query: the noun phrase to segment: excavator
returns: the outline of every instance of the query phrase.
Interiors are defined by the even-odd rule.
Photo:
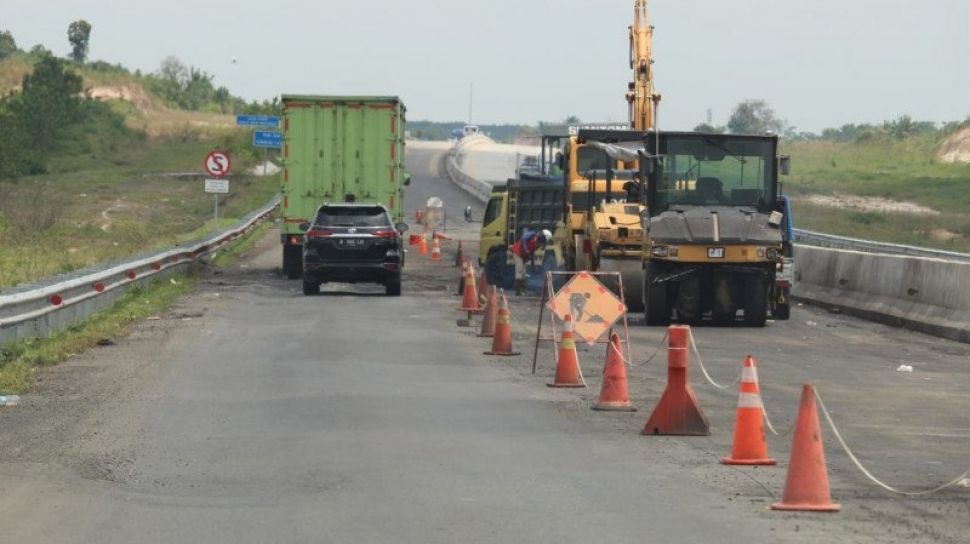
[[[569,270],[611,271],[621,273],[624,301],[630,311],[641,311],[643,302],[642,234],[641,219],[646,207],[641,204],[638,158],[633,148],[642,145],[645,133],[655,128],[656,109],[660,99],[654,88],[652,49],[653,28],[649,23],[647,0],[634,0],[634,22],[629,28],[629,63],[634,75],[626,93],[630,131],[581,130],[565,144],[560,162],[565,178],[563,221],[556,229],[555,248],[557,263]],[[618,295],[620,286],[609,285]]]

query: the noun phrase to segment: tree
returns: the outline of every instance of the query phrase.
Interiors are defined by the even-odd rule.
[[[779,134],[784,132],[787,124],[784,120],[777,118],[774,112],[764,100],[748,100],[738,104],[728,122],[727,127],[732,133],[753,134],[763,134],[769,132]]]
[[[0,100],[0,126],[5,127],[0,133],[0,177],[10,177],[43,172],[49,155],[59,145],[66,130],[80,122],[82,115],[80,93],[82,89],[82,77],[69,71],[63,61],[47,53],[38,60],[32,73],[23,76],[21,93]]]
[[[87,57],[88,53],[90,36],[92,28],[91,24],[82,19],[73,22],[69,25],[68,32],[68,39],[72,47],[71,58],[78,63],[83,63]]]
[[[694,127],[693,131],[695,132],[720,134],[725,132],[726,128],[723,126],[714,126],[707,123],[702,123]]]
[[[188,69],[177,57],[170,55],[162,60],[159,70],[159,75],[165,80],[180,84],[188,77]]]
[[[5,58],[18,51],[16,43],[12,35],[9,31],[2,31],[0,34],[0,59]]]

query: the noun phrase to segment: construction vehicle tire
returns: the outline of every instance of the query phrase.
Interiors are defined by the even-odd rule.
[[[623,290],[623,299],[629,312],[639,312],[644,311],[643,300],[644,276],[643,266],[640,260],[600,258],[598,270],[605,272],[619,272],[622,280]],[[603,276],[602,281],[615,295],[620,296],[619,287],[614,276]]]
[[[744,318],[746,323],[751,326],[760,327],[765,326],[767,318],[768,300],[768,288],[766,284],[765,278],[759,275],[753,275],[746,278],[744,284],[745,299],[744,304]]]
[[[700,279],[697,274],[690,274],[679,282],[677,288],[677,293],[674,304],[679,320],[684,323],[691,324],[698,322],[701,318],[701,293]]]
[[[515,270],[513,265],[507,263],[507,257],[505,251],[496,251],[489,256],[485,264],[485,271],[490,285],[506,289],[510,289],[514,287],[515,279]]]
[[[659,266],[654,263],[647,263],[644,279],[643,290],[642,295],[644,299],[643,304],[645,307],[645,319],[648,326],[659,326],[668,325],[670,318],[670,307],[668,301],[668,285],[665,283],[654,283],[654,280],[659,277],[660,272]]]
[[[784,300],[784,302],[776,302],[772,314],[773,318],[777,320],[786,320],[790,319],[790,293],[788,288],[782,288],[782,296],[777,298]]]

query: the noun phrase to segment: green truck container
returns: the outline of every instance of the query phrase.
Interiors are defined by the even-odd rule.
[[[405,105],[396,97],[324,96],[282,95],[283,133],[281,193],[282,218],[281,239],[283,246],[282,268],[289,279],[299,278],[302,272],[302,253],[303,235],[300,224],[311,222],[318,207],[326,203],[350,202],[380,204],[389,210],[395,221],[402,221],[404,189],[410,178],[404,170]]]

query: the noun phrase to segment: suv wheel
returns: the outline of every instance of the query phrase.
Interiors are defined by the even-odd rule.
[[[401,281],[399,277],[395,280],[391,281],[385,284],[386,291],[386,295],[391,296],[401,296]]]
[[[316,295],[320,294],[320,284],[315,281],[308,281],[304,278],[303,285],[303,294],[307,296]]]

